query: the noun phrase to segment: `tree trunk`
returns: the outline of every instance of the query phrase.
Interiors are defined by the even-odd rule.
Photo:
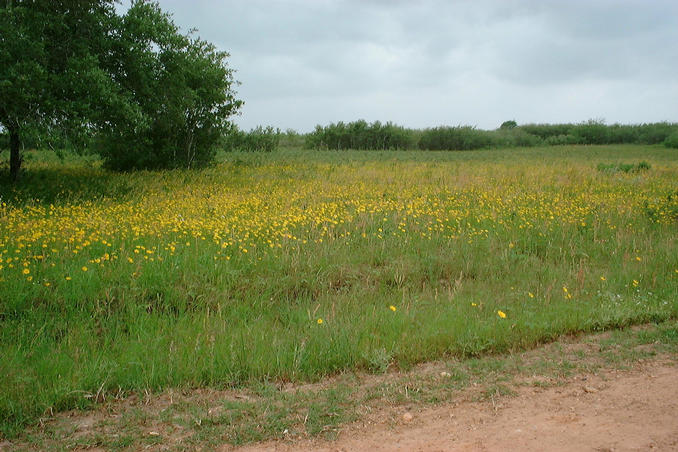
[[[20,140],[19,131],[15,128],[9,128],[10,142],[10,177],[13,182],[17,182],[19,178],[22,159],[20,152]]]

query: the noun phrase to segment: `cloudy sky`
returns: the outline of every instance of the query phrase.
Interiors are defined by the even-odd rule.
[[[589,119],[603,119],[608,123],[635,123],[666,120],[678,122],[678,0],[483,0],[479,1],[395,0],[159,0],[161,8],[173,14],[175,22],[185,30],[197,27],[199,36],[231,54],[230,63],[242,84],[237,91],[246,104],[236,122],[245,130],[260,124],[309,132],[316,124],[359,119],[389,121],[410,127],[463,124],[492,129],[508,118],[521,122],[578,122]]]

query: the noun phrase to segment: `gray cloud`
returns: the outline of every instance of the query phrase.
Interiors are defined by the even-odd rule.
[[[576,122],[592,118],[604,118],[609,122],[678,121],[678,8],[678,2],[658,0],[546,0],[424,1],[376,0],[195,0],[159,0],[162,8],[174,14],[175,21],[186,30],[195,26],[199,35],[231,53],[230,65],[238,71],[240,97],[247,103],[237,121],[244,129],[262,124],[307,131],[315,125],[340,120],[391,120],[407,126],[420,127],[442,124],[471,124],[490,129],[510,118],[523,122]]]

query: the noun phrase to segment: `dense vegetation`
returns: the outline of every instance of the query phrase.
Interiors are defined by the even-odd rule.
[[[281,131],[270,126],[265,127],[259,126],[247,132],[241,130],[236,126],[222,137],[222,149],[230,151],[253,152],[271,152],[279,147],[282,135]]]
[[[310,148],[335,150],[346,149],[407,149],[438,150],[467,150],[493,148],[583,144],[587,145],[610,144],[664,144],[668,147],[678,147],[678,123],[654,123],[635,125],[606,125],[601,121],[592,120],[577,124],[533,124],[519,125],[514,121],[506,121],[496,130],[483,130],[468,126],[442,126],[420,130],[408,129],[388,123],[384,125],[378,122],[369,124],[364,121],[358,121],[345,124],[341,122],[323,127],[319,126],[306,137],[306,146]]]
[[[101,169],[99,160],[66,155],[60,163],[52,153],[30,152],[25,176],[18,186],[0,180],[0,431],[9,437],[47,412],[89,406],[109,397],[147,389],[235,386],[263,381],[306,381],[347,369],[377,371],[445,356],[470,356],[529,347],[567,333],[602,329],[678,317],[678,153],[660,146],[614,145],[457,152],[415,152],[393,151],[225,153],[218,167],[199,170],[148,171],[120,174]]]
[[[168,15],[153,1],[135,0],[123,15],[117,15],[113,0],[89,0],[81,2],[57,2],[49,0],[3,0],[0,4],[0,129],[6,133],[11,179],[18,180],[22,161],[21,151],[31,144],[61,149],[66,146],[98,153],[108,167],[118,169],[187,167],[202,166],[212,161],[217,144],[230,125],[228,119],[242,106],[232,88],[236,84],[226,63],[228,54],[193,36],[181,34]]]
[[[338,150],[344,149],[363,150],[386,150],[411,149],[415,145],[414,132],[388,122],[384,125],[377,121],[370,124],[363,120],[346,123],[340,122],[323,127],[318,125],[313,132],[307,135],[306,141],[308,148]]]

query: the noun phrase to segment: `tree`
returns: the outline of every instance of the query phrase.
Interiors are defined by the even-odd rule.
[[[509,130],[513,129],[517,127],[517,122],[514,120],[509,120],[503,122],[500,127],[500,130]]]
[[[123,116],[112,122],[99,137],[99,149],[107,167],[116,169],[192,167],[205,165],[213,159],[217,142],[230,125],[228,119],[238,111],[243,103],[235,98],[233,72],[227,65],[228,53],[217,51],[212,44],[190,36],[181,35],[169,16],[160,9],[157,3],[137,1],[121,19],[121,39],[117,51],[120,64],[116,77],[141,117],[130,120]]]
[[[0,6],[0,124],[8,132],[10,144],[10,177],[17,181],[22,161],[21,144],[24,136],[37,130],[44,134],[65,133],[75,138],[86,134],[101,107],[115,90],[113,82],[101,65],[98,57],[106,55],[107,38],[110,34],[111,18],[115,15],[112,1],[94,0],[4,0]]]
[[[209,43],[180,33],[168,14],[162,12],[157,3],[139,0],[122,16],[116,14],[113,0],[0,0],[0,125],[8,132],[10,144],[10,177],[17,181],[21,165],[21,143],[26,135],[35,131],[47,136],[64,135],[77,144],[95,136],[97,147],[108,166],[119,169],[187,166],[197,166],[209,162],[214,154],[214,146],[223,130],[228,127],[228,118],[237,112],[243,103],[235,98],[232,70],[226,66],[227,53],[218,51]]]

